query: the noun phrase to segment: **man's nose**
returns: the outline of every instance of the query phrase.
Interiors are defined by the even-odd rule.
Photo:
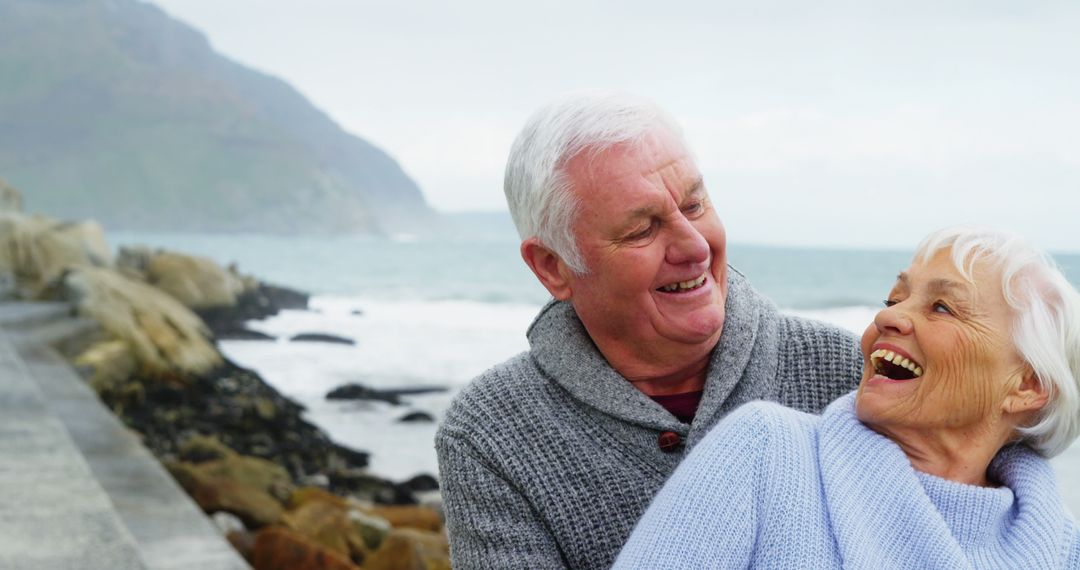
[[[693,263],[703,263],[709,259],[710,251],[708,242],[693,224],[684,217],[680,216],[678,220],[673,223],[673,236],[667,247],[666,256],[667,262],[674,265]]]
[[[911,333],[912,329],[912,325],[907,306],[904,302],[899,302],[883,309],[876,314],[874,321],[875,325],[880,333],[890,332],[896,334],[906,335]]]

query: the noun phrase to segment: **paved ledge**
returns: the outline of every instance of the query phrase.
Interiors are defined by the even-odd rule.
[[[189,498],[157,460],[121,422],[101,404],[96,394],[67,364],[59,354],[47,347],[38,346],[22,350],[22,356],[31,373],[39,382],[47,404],[66,427],[100,485],[104,488],[122,520],[133,536],[149,568],[156,569],[240,570],[250,568],[205,515]]]
[[[68,569],[105,568],[126,570],[147,568],[134,541],[64,427],[47,406],[40,390],[4,333],[0,330],[0,490],[0,567],[7,569],[64,570]]]
[[[66,303],[0,303],[0,412],[0,502],[0,569],[56,569],[245,570],[251,568],[136,437],[103,404],[54,347],[78,348],[100,333],[95,322],[75,317]]]

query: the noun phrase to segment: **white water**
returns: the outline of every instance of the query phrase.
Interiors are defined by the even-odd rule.
[[[307,418],[327,431],[337,442],[371,453],[371,472],[397,480],[421,473],[438,473],[432,444],[436,423],[402,423],[395,421],[410,411],[421,410],[440,420],[452,398],[464,384],[494,364],[528,348],[524,332],[538,310],[539,306],[482,303],[471,301],[404,302],[367,300],[342,297],[313,297],[310,311],[286,311],[265,321],[251,323],[251,328],[279,337],[277,341],[223,341],[222,348],[227,356],[242,366],[253,368],[277,389],[307,407]],[[355,382],[374,388],[394,388],[418,386],[443,386],[448,392],[402,397],[408,405],[396,406],[380,402],[346,402],[325,400],[325,394],[340,384]],[[302,332],[323,332],[355,339],[356,346],[314,342],[290,342],[285,339]],[[351,314],[359,308],[361,315]]]

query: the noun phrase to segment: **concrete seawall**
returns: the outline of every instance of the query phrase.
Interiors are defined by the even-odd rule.
[[[95,335],[95,324],[75,317],[65,303],[0,303],[0,489],[0,569],[248,569],[247,565],[139,440],[106,409],[83,379],[69,366],[56,347],[69,347]]]

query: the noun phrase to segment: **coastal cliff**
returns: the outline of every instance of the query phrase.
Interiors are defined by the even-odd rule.
[[[420,232],[437,219],[415,183],[389,154],[364,139],[347,132],[288,83],[218,55],[202,33],[172,18],[152,4],[136,0],[6,0],[0,4],[0,172],[16,186],[27,189],[26,207],[57,218],[93,218],[111,229],[136,229],[281,233],[385,233]]]

